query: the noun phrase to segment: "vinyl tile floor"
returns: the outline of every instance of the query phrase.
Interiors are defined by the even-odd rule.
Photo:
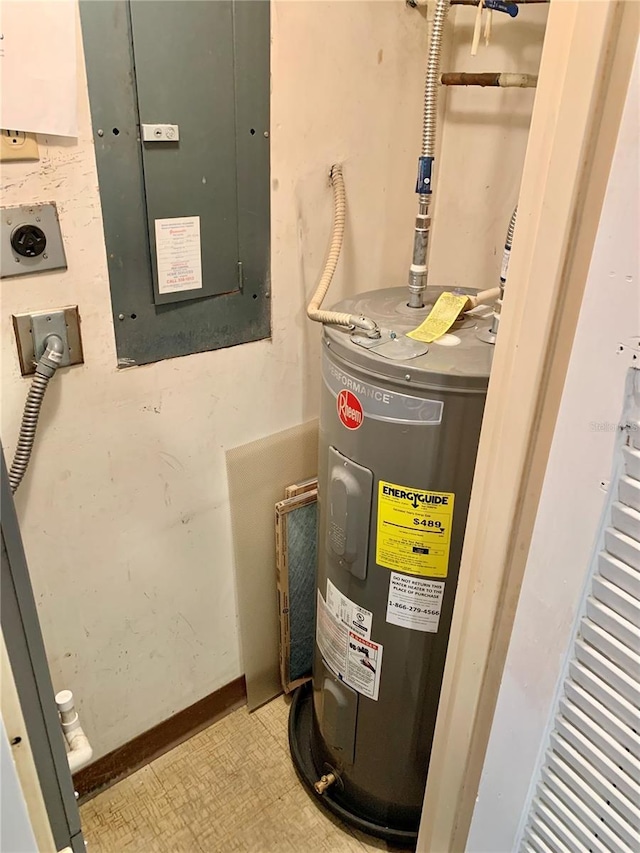
[[[290,759],[287,738],[288,702],[282,696],[250,715],[244,707],[234,712],[81,806],[80,812],[88,853],[307,853],[358,853],[390,850],[385,843],[351,830],[319,809],[297,779]]]

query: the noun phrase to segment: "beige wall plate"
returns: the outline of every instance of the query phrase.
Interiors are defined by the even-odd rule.
[[[12,130],[8,130],[2,129],[0,135],[0,161],[35,161],[39,160],[39,152],[37,140],[35,134]]]
[[[247,690],[247,704],[251,711],[281,693],[279,658],[279,628],[274,509],[275,504],[283,498],[286,486],[317,475],[318,421],[313,420],[227,451],[226,456],[235,562],[235,569],[240,637]]]

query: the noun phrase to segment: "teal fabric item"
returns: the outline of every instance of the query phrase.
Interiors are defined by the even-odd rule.
[[[311,674],[314,647],[315,625],[315,582],[317,558],[317,503],[314,502],[288,512],[287,527],[287,556],[289,589],[290,651],[289,673],[291,682]]]

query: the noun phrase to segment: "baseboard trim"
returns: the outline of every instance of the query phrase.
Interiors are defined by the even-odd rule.
[[[228,714],[246,704],[246,679],[242,676],[228,684],[100,758],[74,775],[73,780],[81,802],[85,801],[134,772]]]

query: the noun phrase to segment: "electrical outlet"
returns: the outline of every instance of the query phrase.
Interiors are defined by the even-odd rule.
[[[44,352],[47,335],[57,334],[63,341],[63,355],[60,363],[61,367],[77,364],[84,362],[80,329],[80,320],[77,306],[70,306],[65,308],[42,312],[13,315],[13,322],[22,376],[34,374],[37,360]]]
[[[67,267],[56,203],[0,208],[0,278],[32,274],[55,269],[66,269]]]
[[[35,161],[39,160],[39,150],[35,134],[20,131],[8,130],[2,129],[0,137],[0,161]]]

